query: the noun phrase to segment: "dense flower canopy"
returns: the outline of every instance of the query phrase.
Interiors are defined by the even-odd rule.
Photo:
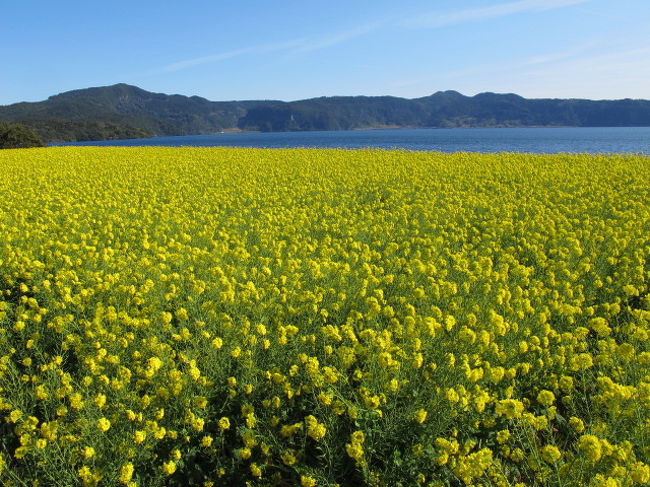
[[[4,485],[144,485],[487,485],[628,486],[650,482],[650,159],[636,156],[408,153],[383,151],[128,148],[51,148],[0,152],[0,482]]]

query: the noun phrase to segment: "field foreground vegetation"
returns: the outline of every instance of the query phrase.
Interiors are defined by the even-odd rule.
[[[650,483],[650,158],[640,156],[443,154],[378,151],[138,148],[50,148],[1,151],[0,155],[0,483],[6,486],[201,486],[242,485],[313,486],[632,486]]]

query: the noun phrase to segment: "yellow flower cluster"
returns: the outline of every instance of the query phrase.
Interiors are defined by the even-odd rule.
[[[650,158],[608,155],[442,154],[394,151],[282,150],[171,148],[65,148],[0,151],[0,485],[11,487],[28,485],[143,486],[218,485],[387,486],[636,486],[650,483]]]

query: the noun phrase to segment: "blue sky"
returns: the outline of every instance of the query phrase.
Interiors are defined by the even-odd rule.
[[[0,20],[0,104],[40,100],[67,90],[125,82],[156,92],[198,95],[213,100],[270,99],[293,100],[326,95],[392,95],[412,98],[451,88],[469,96],[484,91],[517,93],[527,97],[650,98],[650,0],[425,0],[407,1],[383,0],[313,1],[309,0],[171,1],[98,1],[4,0]]]

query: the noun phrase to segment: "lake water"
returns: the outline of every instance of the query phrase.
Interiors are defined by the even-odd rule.
[[[208,147],[219,146],[273,148],[288,148],[303,147],[356,149],[361,148],[371,148],[450,152],[469,151],[473,152],[582,153],[629,153],[650,154],[650,127],[627,127],[599,128],[463,128],[441,129],[399,129],[254,133],[243,133],[187,136],[169,136],[140,139],[52,144],[50,145],[118,146],[185,146]]]

